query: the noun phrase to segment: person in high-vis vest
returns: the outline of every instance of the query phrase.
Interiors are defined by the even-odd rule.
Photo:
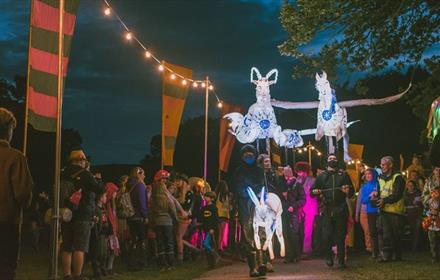
[[[405,180],[401,174],[393,170],[393,165],[394,159],[390,156],[386,156],[381,159],[381,164],[382,174],[379,179],[379,192],[373,192],[372,195],[377,197],[377,205],[380,210],[378,229],[379,231],[379,244],[381,244],[381,257],[377,260],[380,262],[387,262],[392,260],[399,261],[401,260],[401,239],[404,222],[405,209],[403,195],[405,187]]]

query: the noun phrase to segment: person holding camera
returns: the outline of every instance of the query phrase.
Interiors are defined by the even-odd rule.
[[[347,221],[349,213],[347,198],[353,197],[354,191],[350,177],[344,170],[338,168],[338,160],[335,154],[329,154],[327,158],[327,169],[319,174],[316,179],[314,184],[311,189],[311,197],[320,197],[324,204],[323,215],[323,241],[326,252],[326,265],[331,268],[334,264],[332,246],[335,241],[337,248],[338,268],[345,268],[345,239],[347,232]]]
[[[381,256],[378,261],[381,262],[388,262],[392,260],[401,261],[401,247],[402,249],[401,238],[405,217],[405,207],[403,194],[405,189],[405,180],[401,174],[393,170],[394,159],[390,156],[386,156],[381,159],[381,164],[382,174],[379,178],[379,193],[373,193],[372,197],[377,197],[377,205],[380,210],[378,226],[379,224],[379,244],[381,244]]]

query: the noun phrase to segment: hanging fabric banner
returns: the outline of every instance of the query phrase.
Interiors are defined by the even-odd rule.
[[[57,108],[57,87],[58,65],[58,45],[59,23],[59,0],[31,0],[31,13],[29,43],[27,97],[28,118],[27,122],[31,124],[35,129],[48,132],[56,132]],[[63,67],[63,78],[65,79],[67,71],[67,67],[75,25],[77,8],[80,0],[70,0],[65,2],[64,22]]]
[[[188,91],[188,85],[182,85],[181,79],[176,79],[176,77],[164,72],[163,77],[162,100],[162,166],[173,166],[173,159],[176,141],[178,135],[181,119],[183,112]],[[177,75],[181,75],[187,78],[192,78],[192,70],[190,69],[164,62],[163,66],[170,69]]]
[[[279,145],[272,139],[270,141],[270,151],[272,164],[278,167],[282,165],[281,158],[281,150]]]
[[[228,132],[230,128],[230,124],[228,120],[224,118],[220,118],[220,128],[219,151],[219,167],[220,171],[227,172],[228,170],[231,155],[235,142],[235,136]],[[232,112],[238,112],[243,113],[245,109],[237,105],[230,104],[225,102],[222,103],[221,116],[223,116]]]

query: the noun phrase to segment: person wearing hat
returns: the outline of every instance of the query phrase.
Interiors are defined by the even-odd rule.
[[[350,177],[344,170],[338,168],[338,161],[335,154],[329,154],[327,158],[327,169],[317,176],[314,184],[311,189],[311,197],[319,196],[323,201],[324,206],[323,211],[323,240],[326,253],[326,264],[330,267],[334,266],[332,246],[335,241],[337,249],[338,268],[345,268],[345,239],[347,232],[347,220],[349,211],[346,199],[353,197],[354,191]]]
[[[20,233],[19,226],[21,222],[20,215],[21,209],[28,207],[32,197],[32,192],[34,185],[25,156],[19,151],[9,146],[12,139],[14,129],[16,128],[17,122],[13,114],[6,109],[0,107],[0,274],[2,279],[14,279],[16,271],[19,246]]]
[[[256,161],[257,157],[257,150],[251,145],[247,144],[241,148],[240,154],[241,158],[241,164],[235,171],[233,179],[233,186],[234,196],[236,199],[239,220],[242,227],[242,240],[247,257],[250,277],[259,277],[260,275],[257,262],[257,251],[254,245],[253,218],[254,205],[247,192],[247,188],[250,187],[256,194],[260,193],[261,187],[264,186],[264,172],[262,168],[258,166]],[[261,276],[265,275],[265,267],[262,263]]]
[[[62,235],[63,239],[62,250],[62,259],[64,275],[64,279],[83,279],[82,272],[84,263],[85,255],[89,250],[90,237],[96,211],[96,204],[95,202],[97,193],[103,193],[105,190],[103,185],[97,181],[92,173],[86,169],[87,163],[87,159],[84,153],[81,149],[71,151],[68,160],[68,164],[62,174],[61,180],[65,180],[70,181],[81,194],[78,206],[73,212],[72,222],[62,224]]]

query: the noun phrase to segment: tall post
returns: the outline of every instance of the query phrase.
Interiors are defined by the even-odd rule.
[[[204,176],[205,182],[207,179],[207,172],[208,162],[207,164],[208,158],[208,119],[209,91],[209,78],[207,75],[205,82],[205,126],[204,145]]]
[[[312,166],[312,152],[311,148],[312,146],[310,140],[308,146],[307,144],[308,152],[308,157],[310,169]]]
[[[54,188],[54,198],[52,222],[52,241],[50,279],[58,279],[58,250],[59,228],[59,215],[60,193],[60,183],[61,161],[61,137],[62,121],[63,75],[63,71],[62,67],[63,57],[64,19],[64,8],[65,0],[59,0],[59,23],[58,46],[58,66],[57,89],[57,117],[56,138],[56,142]]]

